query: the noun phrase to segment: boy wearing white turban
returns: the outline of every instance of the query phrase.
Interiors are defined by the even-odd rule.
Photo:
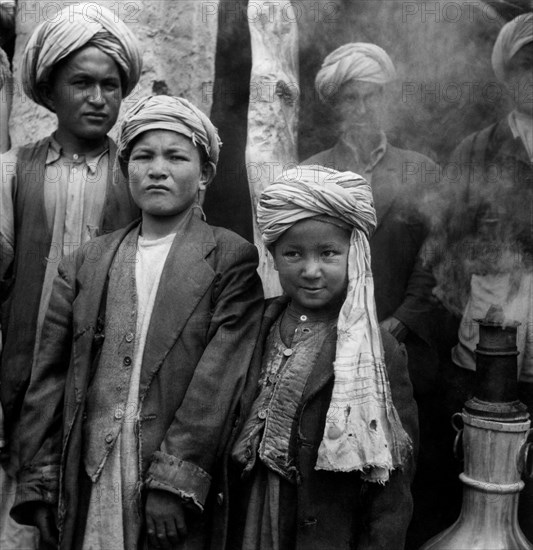
[[[243,400],[241,431],[231,453],[245,480],[236,498],[230,522],[231,549],[248,550],[294,550],[338,550],[352,548],[402,548],[413,507],[409,486],[414,472],[413,446],[417,441],[417,414],[407,370],[405,349],[377,325],[368,240],[377,222],[369,184],[354,172],[339,172],[319,166],[300,166],[287,171],[262,193],[258,208],[258,223],[265,243],[272,254],[285,295],[268,301]]]
[[[214,177],[220,146],[219,135],[207,116],[185,99],[165,96],[141,98],[126,114],[121,127],[119,151],[121,169],[127,174],[133,199],[141,211],[141,221],[94,240],[60,263],[43,329],[43,337],[22,413],[23,434],[19,491],[12,515],[21,522],[33,522],[40,513],[39,529],[58,544],[53,509],[58,506],[61,550],[94,550],[154,548],[203,550],[222,543],[221,535],[211,523],[215,513],[222,518],[227,500],[222,466],[241,391],[259,327],[263,293],[257,271],[257,249],[232,232],[205,224],[198,197]],[[46,400],[46,410],[38,407]]]
[[[113,175],[116,147],[107,134],[116,121],[122,98],[129,94],[138,82],[141,70],[141,53],[137,41],[126,25],[107,9],[95,3],[77,4],[65,7],[55,18],[46,20],[35,29],[25,48],[22,64],[22,85],[28,97],[57,114],[57,127],[53,134],[39,141],[14,148],[0,158],[0,294],[3,346],[0,369],[0,399],[5,415],[5,430],[9,443],[10,474],[17,469],[17,427],[22,402],[29,382],[32,365],[39,343],[43,321],[60,259],[96,235],[122,227],[139,215],[132,201],[124,177]],[[4,494],[13,495],[15,490],[6,490]]]

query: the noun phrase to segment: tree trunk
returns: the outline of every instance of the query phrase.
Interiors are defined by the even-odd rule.
[[[277,275],[273,268],[273,263],[262,242],[255,218],[260,194],[285,169],[297,163],[297,133],[299,102],[298,63],[298,41],[297,16],[290,1],[272,2],[256,2],[248,5],[248,20],[250,29],[252,49],[252,65],[248,119],[248,131],[246,153],[246,162],[254,215],[254,241],[260,253],[259,273],[262,279],[266,297],[279,295],[281,291]]]

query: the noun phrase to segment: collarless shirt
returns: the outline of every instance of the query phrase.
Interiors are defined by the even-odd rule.
[[[71,159],[64,153],[63,149],[53,136],[51,135],[46,159],[43,185],[45,210],[48,227],[42,230],[52,232],[51,246],[45,258],[46,264],[45,275],[39,308],[36,338],[34,350],[38,349],[42,325],[60,260],[97,235],[105,202],[109,165],[109,147],[84,155],[73,155]],[[18,147],[0,156],[1,177],[0,184],[0,279],[4,278],[14,260],[16,243],[15,226],[15,198],[17,190],[16,168],[18,152]]]

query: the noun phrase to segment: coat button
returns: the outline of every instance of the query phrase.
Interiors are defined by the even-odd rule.
[[[106,435],[105,439],[106,443],[110,444],[113,440],[114,439],[112,434],[110,433]]]
[[[124,411],[121,409],[117,409],[114,415],[115,419],[119,420],[123,418],[124,414]]]
[[[267,418],[267,410],[263,409],[262,409],[258,411],[258,417],[263,420]]]
[[[125,358],[124,356],[123,364],[126,366],[130,366],[132,363],[131,357],[127,356]]]
[[[130,333],[127,333],[125,338],[126,342],[131,343],[133,341],[134,337],[133,333],[132,332],[128,332]]]
[[[287,357],[288,357],[292,356],[293,352],[294,351],[290,348],[283,350],[283,355]]]

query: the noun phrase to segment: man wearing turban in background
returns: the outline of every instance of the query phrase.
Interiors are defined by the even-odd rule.
[[[223,518],[227,502],[223,472],[225,449],[234,424],[238,402],[259,328],[263,294],[257,271],[258,255],[254,246],[228,230],[208,226],[203,220],[198,196],[214,178],[220,145],[218,133],[206,115],[183,98],[156,96],[140,99],[123,118],[119,146],[120,163],[142,218],[128,227],[92,241],[61,262],[43,328],[43,336],[22,412],[21,466],[18,492],[12,515],[22,523],[38,523],[41,534],[58,544],[53,509],[58,506],[61,550],[96,550],[154,548],[163,549],[202,549],[224,542],[221,532],[209,522],[215,517]]]
[[[512,111],[502,120],[465,138],[452,154],[447,172],[456,176],[444,186],[442,217],[435,226],[435,250],[440,254],[435,269],[438,285],[436,291],[446,307],[456,318],[455,344],[450,355],[448,346],[446,369],[450,390],[446,401],[451,412],[458,411],[473,389],[475,365],[475,351],[479,336],[479,327],[474,320],[484,318],[492,304],[501,307],[506,321],[518,321],[518,357],[520,398],[533,414],[533,105],[533,12],[517,17],[503,26],[494,45],[492,57],[493,70],[512,104]],[[528,482],[520,500],[519,517],[521,527],[529,539],[533,541],[533,484]]]
[[[52,20],[45,21],[35,29],[24,50],[21,72],[24,91],[33,100],[57,115],[57,129],[45,139],[9,150],[1,159],[0,202],[0,301],[2,305],[2,326],[3,346],[0,370],[0,397],[5,416],[4,427],[9,446],[9,471],[12,475],[17,468],[19,414],[28,384],[54,279],[60,259],[96,235],[124,226],[139,215],[123,177],[113,178],[116,147],[107,134],[116,121],[122,98],[131,92],[139,80],[142,64],[139,46],[131,31],[110,11],[93,3],[68,6]],[[10,507],[14,491],[13,487],[3,492],[0,508],[3,512]],[[6,543],[13,547],[30,547],[15,536]]]
[[[425,518],[418,518],[417,504],[423,503],[416,486],[419,478],[421,491],[431,491],[431,482],[423,481],[433,479],[434,447],[430,440],[433,434],[434,398],[437,363],[436,353],[432,347],[432,317],[433,307],[431,297],[434,281],[430,271],[423,267],[419,254],[427,233],[427,227],[417,209],[417,202],[427,188],[435,183],[436,165],[428,158],[415,152],[397,148],[388,143],[384,128],[387,104],[387,89],[397,77],[393,63],[385,51],[377,45],[366,43],[349,43],[338,48],[326,57],[316,77],[315,86],[320,99],[330,109],[337,127],[338,139],[334,146],[307,159],[303,164],[320,164],[341,171],[351,171],[361,174],[371,185],[377,217],[377,227],[370,241],[377,316],[381,326],[406,345],[408,356],[408,366],[420,411],[421,447],[419,461],[419,475],[414,487],[415,505],[415,522],[426,524]],[[419,510],[425,514],[423,504]]]

